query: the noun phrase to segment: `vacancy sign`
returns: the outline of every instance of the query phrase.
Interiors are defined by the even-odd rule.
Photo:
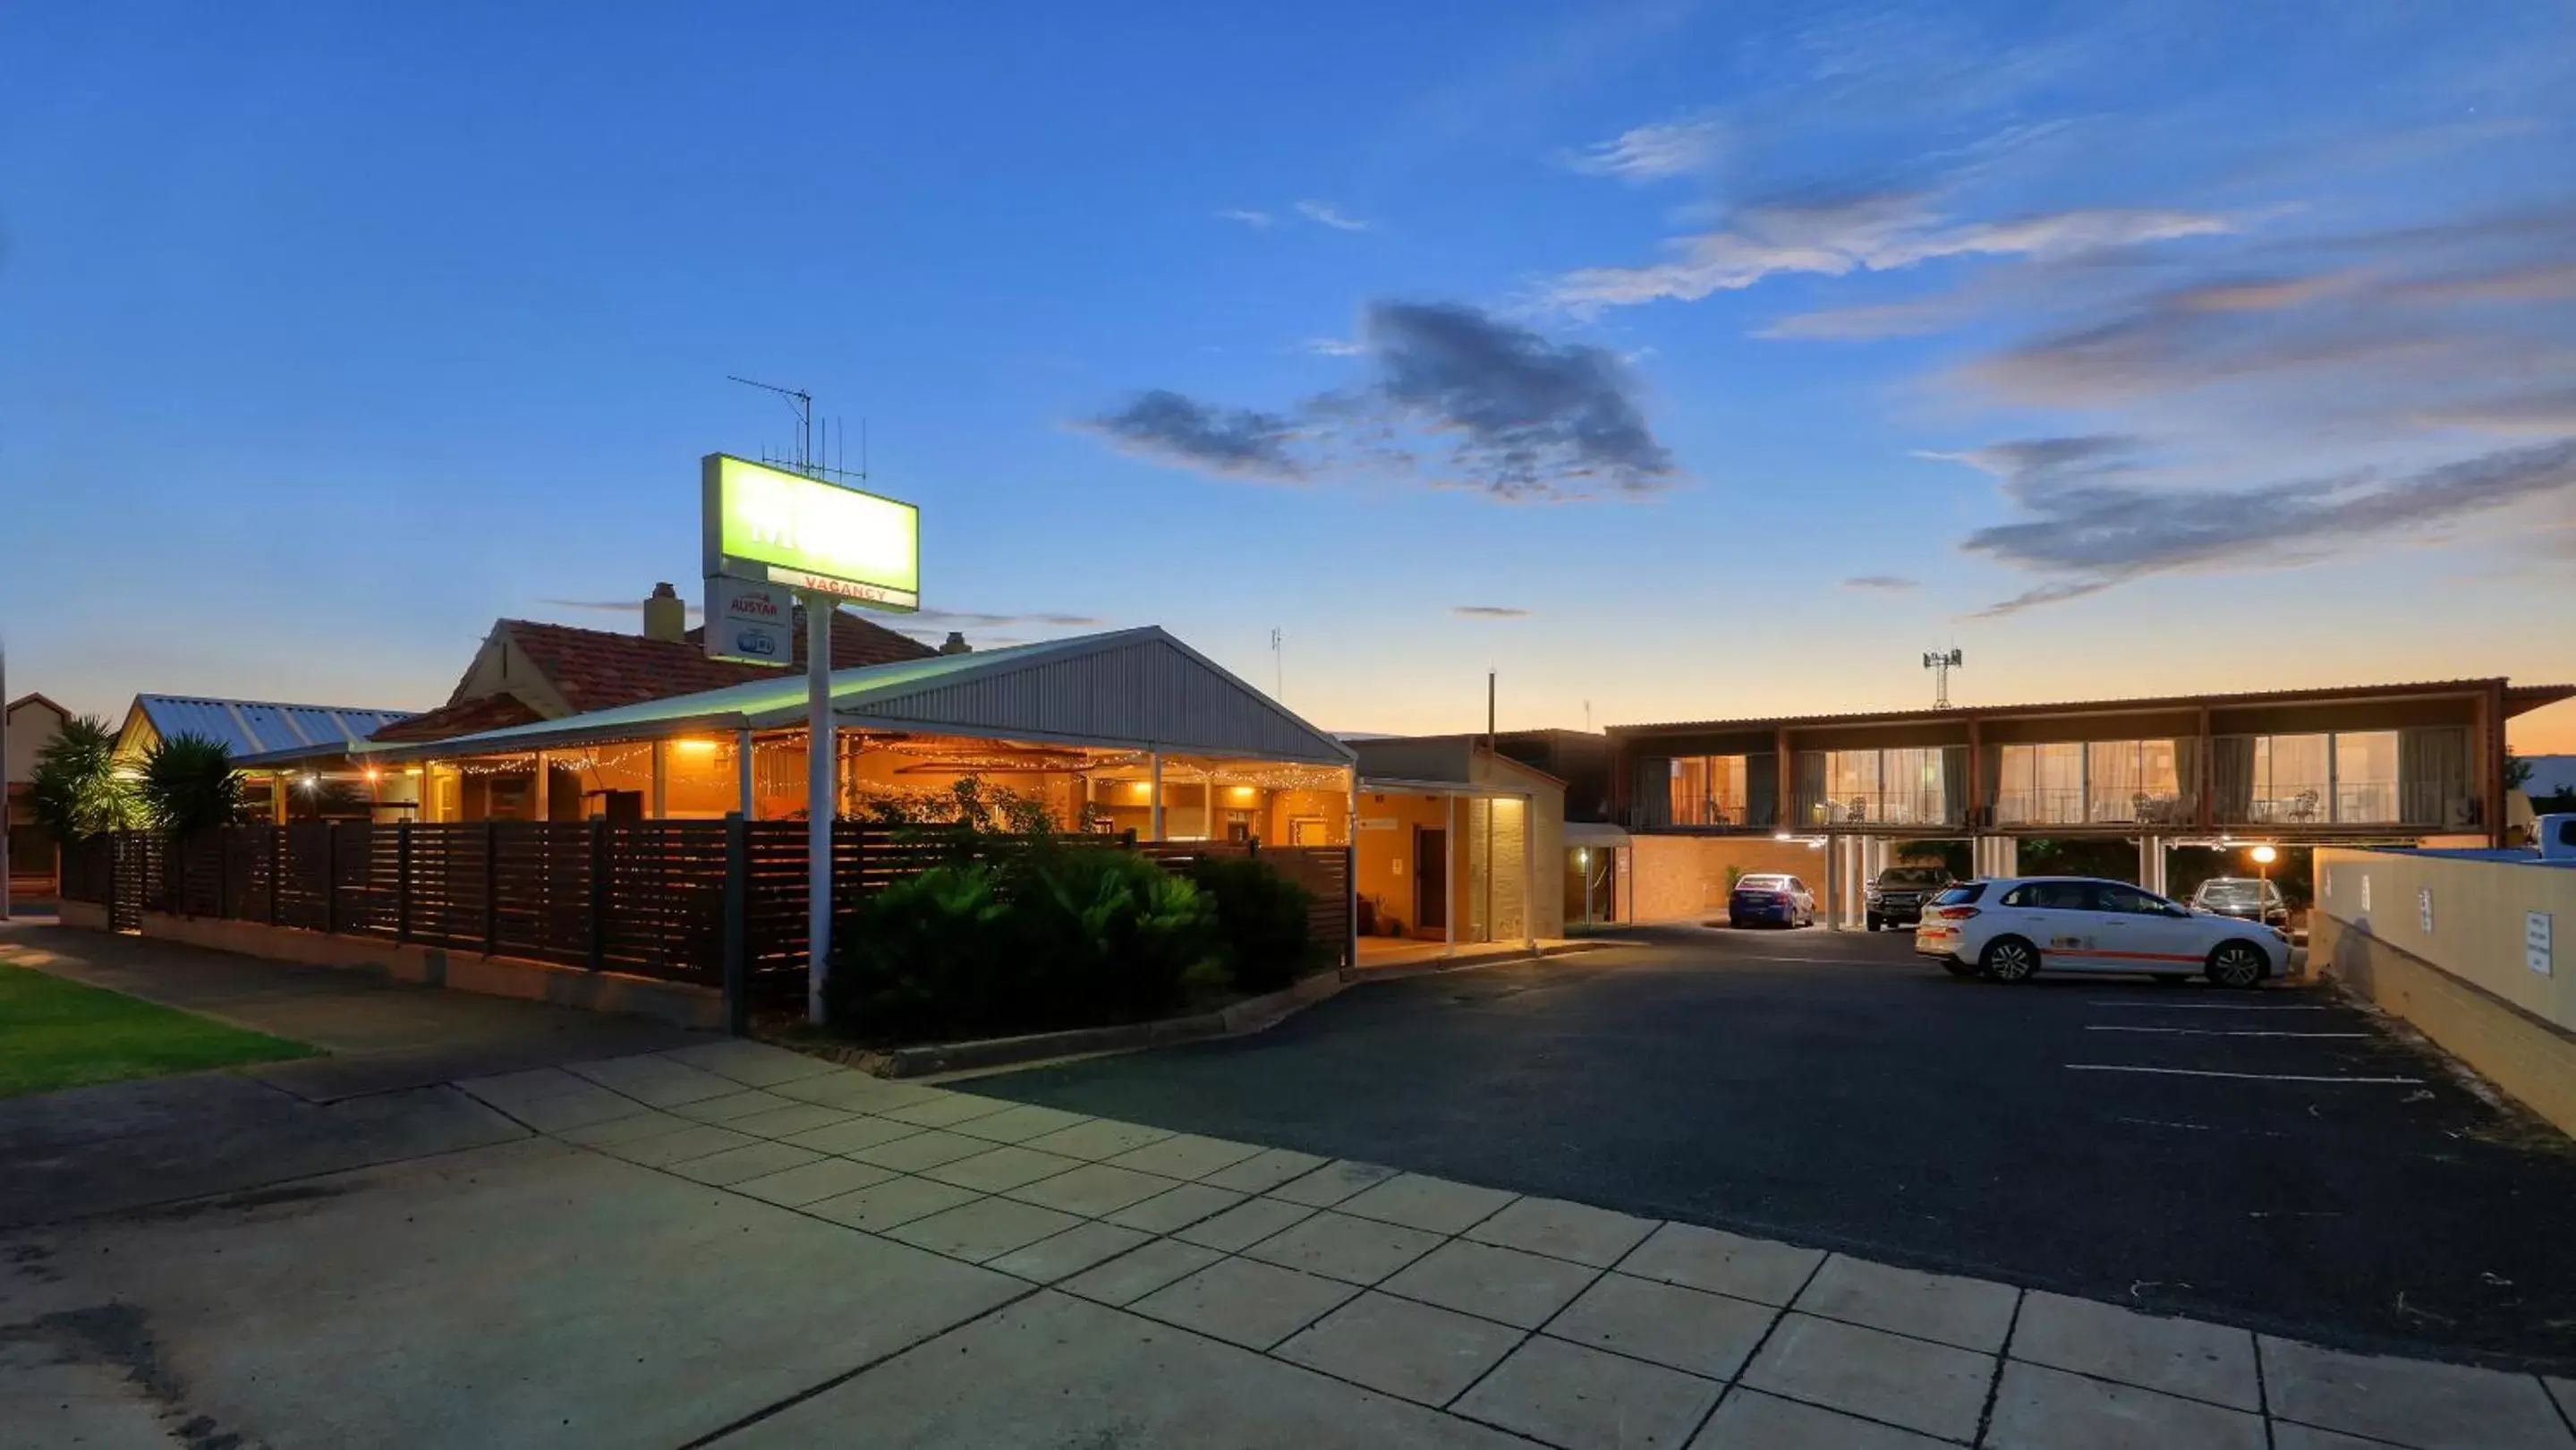
[[[720,660],[785,667],[793,662],[794,607],[792,591],[783,586],[715,576],[706,580],[704,641],[708,656]]]
[[[834,596],[882,610],[909,613],[919,608],[918,510],[914,505],[717,453],[702,459],[705,575]]]

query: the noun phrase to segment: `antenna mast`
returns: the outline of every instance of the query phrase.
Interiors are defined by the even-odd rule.
[[[1951,708],[1948,686],[1949,673],[1952,668],[1963,667],[1963,651],[1955,648],[1946,651],[1925,652],[1922,657],[1922,666],[1936,672],[1936,697],[1934,708],[1941,711]]]

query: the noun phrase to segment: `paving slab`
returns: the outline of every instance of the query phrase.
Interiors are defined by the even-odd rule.
[[[982,1195],[969,1190],[916,1177],[902,1176],[805,1205],[802,1211],[843,1225],[876,1233],[884,1233],[905,1223],[975,1200]]]
[[[1267,1195],[1312,1208],[1330,1207],[1395,1176],[1395,1170],[1377,1165],[1338,1159],[1268,1190]]]
[[[2020,1292],[2012,1286],[1957,1276],[1930,1274],[1837,1254],[1829,1258],[1794,1304],[1802,1311],[1983,1352],[2000,1351],[2010,1330]]]
[[[1172,1135],[1169,1130],[1110,1119],[1094,1118],[1023,1140],[1024,1145],[1065,1156],[1096,1160],[1109,1158]]]
[[[1656,1229],[1657,1221],[1561,1200],[1523,1197],[1466,1230],[1465,1238],[1605,1268],[1614,1265]]]
[[[111,1365],[133,1395],[155,1401],[200,1444],[363,1445],[375,1450],[685,1444],[878,1355],[888,1355],[1027,1292],[1019,1281],[541,1138],[338,1175],[162,1212],[93,1220],[12,1240],[78,1272],[13,1291],[44,1293],[30,1331],[74,1359]],[[704,1373],[711,1345],[737,1357],[720,1376]]]
[[[718,1125],[694,1124],[682,1129],[598,1146],[597,1151],[649,1167],[661,1167],[764,1141]]]
[[[1152,1241],[1152,1234],[1095,1221],[1082,1221],[1065,1231],[988,1261],[986,1266],[1036,1283],[1052,1284]]]
[[[1083,1161],[1021,1147],[985,1145],[987,1150],[921,1170],[924,1176],[987,1192],[999,1192],[1066,1172],[1081,1166]]]
[[[2246,1331],[2192,1320],[2146,1315],[2117,1306],[2032,1290],[2024,1296],[2008,1352],[2010,1358],[2256,1412],[2264,1408],[2252,1335]]]
[[[894,1171],[850,1159],[828,1157],[731,1184],[733,1191],[783,1206],[799,1207],[897,1178]]]
[[[1575,1299],[1602,1271],[1592,1267],[1517,1250],[1453,1239],[1399,1271],[1381,1285],[1385,1291],[1529,1330],[1538,1328]]]
[[[1672,1284],[1635,1278],[1614,1272],[1603,1274],[1545,1327],[1547,1334],[1715,1379],[1728,1380],[1736,1376],[1780,1312],[1770,1307]]]
[[[1099,1163],[1086,1163],[1079,1167],[1008,1190],[1011,1197],[1087,1217],[1100,1218],[1176,1186],[1174,1180]]]
[[[569,1142],[598,1148],[703,1125],[670,1113],[649,1109],[636,1114],[554,1132],[549,1135]]]
[[[1264,1262],[1361,1285],[1375,1284],[1443,1244],[1440,1236],[1427,1231],[1321,1211],[1241,1251]]]
[[[1941,1450],[1948,1442],[1739,1387],[1730,1391],[1699,1435],[1692,1440],[1688,1450]]]
[[[1318,1155],[1273,1147],[1204,1177],[1203,1181],[1214,1186],[1247,1193],[1262,1194],[1325,1165],[1330,1160]]]
[[[846,1154],[927,1131],[912,1125],[872,1116],[852,1116],[828,1125],[785,1135],[785,1140],[821,1153]]]
[[[1768,1240],[1755,1239],[1694,1225],[1665,1223],[1616,1265],[1620,1272],[1774,1305],[1787,1305],[1801,1290],[1827,1256],[1821,1251]]]
[[[985,1141],[942,1130],[924,1129],[917,1132],[851,1150],[845,1155],[906,1172],[915,1173],[990,1151],[993,1145]]]
[[[881,1109],[882,1116],[927,1127],[949,1127],[1003,1111],[1013,1105],[1003,1101],[959,1093],[943,1093],[939,1096]]]
[[[1996,1366],[1991,1357],[1939,1344],[1792,1312],[1784,1316],[1741,1379],[1748,1386],[1940,1437],[1965,1441],[1976,1432]]]
[[[677,1063],[653,1053],[567,1064],[568,1071],[651,1106],[665,1108],[743,1092],[742,1085],[728,1078]]]
[[[505,1113],[549,1097],[580,1093],[598,1088],[596,1083],[556,1066],[537,1068],[461,1079],[453,1085]]]
[[[983,1450],[1003,1446],[1045,1446],[1055,1450],[1346,1450],[1529,1450],[1525,1442],[1283,1362],[1043,1290],[1018,1304],[916,1348],[720,1441],[716,1450],[835,1450],[900,1446],[910,1450]]]
[[[530,1098],[509,1106],[494,1105],[528,1127],[542,1133],[558,1133],[652,1113],[642,1102],[574,1077],[574,1087],[566,1091]]]
[[[2077,1444],[2092,1450],[2166,1450],[2187,1445],[2199,1450],[2268,1450],[2265,1426],[2259,1415],[2035,1365],[2008,1362],[2004,1367],[1984,1444],[1997,1450],[2046,1450]]]
[[[673,1106],[668,1111],[703,1122],[730,1124],[738,1119],[780,1108],[801,1108],[811,1110],[817,1106],[756,1089],[751,1089]]]
[[[2272,1450],[2390,1450],[2390,1442],[2353,1436],[2279,1420],[2270,1422]]]
[[[1519,1433],[1565,1450],[1646,1450],[1650,1447],[1682,1448],[1718,1399],[1721,1388],[1716,1382],[1540,1336],[1529,1339],[1452,1405],[1453,1412]]]
[[[2258,1342],[2271,1415],[2279,1419],[2410,1446],[2473,1447],[2477,1450],[2568,1450],[2576,1441],[2538,1378],[2456,1365],[2354,1354],[2261,1335]]]
[[[766,1087],[837,1071],[837,1065],[823,1059],[756,1042],[728,1039],[671,1050],[661,1054],[670,1060],[753,1087]]]
[[[1227,1252],[1241,1251],[1314,1215],[1318,1210],[1280,1200],[1263,1197],[1253,1199],[1200,1222],[1177,1230],[1175,1236],[1188,1242]]]
[[[743,1145],[706,1156],[668,1164],[666,1170],[691,1180],[716,1186],[726,1186],[821,1161],[824,1156],[785,1143],[755,1139]]]
[[[940,1090],[916,1084],[893,1082],[845,1068],[835,1068],[828,1072],[770,1085],[769,1090],[796,1100],[843,1108],[854,1111],[876,1113],[925,1100],[939,1094]]]
[[[1146,1243],[1132,1251],[1106,1261],[1062,1283],[1064,1290],[1109,1305],[1122,1306],[1221,1261],[1223,1254],[1168,1238]]]
[[[1108,1215],[1108,1221],[1165,1235],[1246,1201],[1247,1195],[1198,1183],[1184,1183],[1151,1198],[1137,1202]]]
[[[2544,1377],[2543,1382],[2545,1387],[2571,1422],[2576,1424],[2576,1380],[2554,1377]]]
[[[958,1130],[974,1136],[1001,1143],[1018,1143],[1091,1120],[1085,1115],[1032,1105],[1013,1105],[991,1115],[979,1116],[959,1125]]]
[[[1359,1291],[1350,1284],[1247,1259],[1230,1256],[1131,1303],[1130,1310],[1253,1349],[1267,1349],[1315,1321]]]
[[[725,1125],[739,1131],[767,1138],[780,1139],[851,1121],[857,1116],[845,1110],[788,1100],[784,1106],[751,1113],[727,1120]]]
[[[1340,1212],[1445,1234],[1459,1234],[1512,1201],[1517,1195],[1501,1190],[1460,1183],[1419,1174],[1404,1173],[1372,1186],[1335,1206]]]
[[[1001,1198],[984,1198],[903,1224],[889,1231],[892,1238],[977,1264],[1025,1247],[1068,1230],[1084,1222],[1073,1215]]]
[[[1500,1361],[1525,1336],[1501,1324],[1371,1291],[1356,1297],[1277,1347],[1277,1355],[1362,1385],[1430,1405],[1444,1405]]]
[[[1178,1134],[1105,1160],[1115,1165],[1184,1180],[1199,1179],[1252,1157],[1261,1150],[1255,1145],[1190,1134]]]

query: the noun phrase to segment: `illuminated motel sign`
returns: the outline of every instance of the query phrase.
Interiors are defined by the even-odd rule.
[[[709,579],[725,578],[835,596],[882,611],[911,612],[919,608],[919,511],[914,505],[721,454],[710,454],[702,460],[705,574]]]

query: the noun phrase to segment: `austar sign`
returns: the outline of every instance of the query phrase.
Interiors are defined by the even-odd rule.
[[[835,595],[885,610],[907,612],[919,608],[918,509],[912,505],[718,453],[703,458],[705,573]]]

